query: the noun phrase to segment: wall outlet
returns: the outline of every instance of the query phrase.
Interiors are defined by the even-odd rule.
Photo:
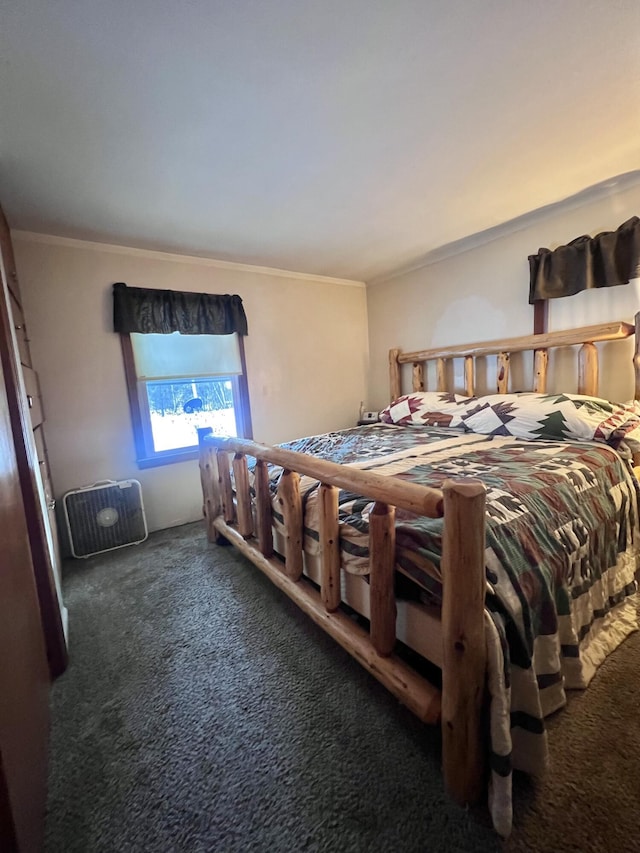
[[[376,411],[364,411],[361,420],[366,421],[372,422],[377,422],[379,419],[379,413]]]

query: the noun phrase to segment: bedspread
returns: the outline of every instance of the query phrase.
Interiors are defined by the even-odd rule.
[[[618,452],[596,442],[526,441],[509,437],[488,436],[435,427],[377,425],[302,439],[282,446],[360,468],[439,488],[447,478],[470,476],[481,480],[487,488],[486,564],[486,616],[491,704],[491,810],[497,830],[506,835],[511,827],[511,770],[515,767],[537,775],[548,765],[544,717],[566,703],[565,687],[585,687],[606,655],[637,627],[635,598],[639,548],[637,482]],[[420,596],[432,602],[441,601],[440,563],[443,521],[396,511],[396,555],[398,571],[415,584]],[[360,574],[368,573],[368,519],[373,502],[341,490],[339,499],[340,539],[344,570]],[[310,554],[318,549],[316,498],[318,483],[304,476],[301,480],[304,510],[305,548]],[[281,470],[273,468],[270,474],[274,490]],[[275,508],[275,526],[282,522]]]

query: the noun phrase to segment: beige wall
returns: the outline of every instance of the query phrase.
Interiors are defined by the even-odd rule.
[[[368,361],[366,292],[362,284],[288,274],[171,255],[16,233],[13,238],[34,362],[39,373],[46,417],[46,431],[55,490],[59,496],[70,489],[105,479],[135,478],[141,480],[150,529],[159,529],[201,518],[201,500],[197,461],[137,470],[119,338],[112,330],[111,283],[122,280],[130,285],[219,293],[238,293],[243,299],[249,323],[246,354],[255,439],[269,443],[352,425],[365,392]]]
[[[578,207],[563,206],[538,214],[524,227],[485,244],[397,277],[368,286],[370,359],[371,363],[368,400],[370,407],[380,407],[388,401],[387,355],[389,348],[398,347],[408,350],[485,340],[531,333],[533,329],[533,308],[528,305],[529,270],[528,256],[544,246],[553,248],[580,235],[615,229],[629,217],[640,214],[640,185],[600,197]],[[589,292],[551,302],[550,329],[559,329],[611,320],[632,320],[635,312],[640,309],[640,281],[627,286]],[[624,361],[612,356],[612,344],[602,349],[601,393],[613,399],[627,399],[633,396],[630,347],[624,344]]]

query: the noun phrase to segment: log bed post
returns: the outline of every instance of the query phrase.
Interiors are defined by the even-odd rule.
[[[472,356],[464,356],[464,382],[465,394],[470,397],[474,395],[475,384],[474,375],[474,360]]]
[[[264,557],[269,558],[273,555],[272,511],[268,469],[267,463],[262,460],[257,460],[254,473],[256,497],[256,523],[258,543],[261,552]]]
[[[210,542],[216,542],[218,534],[213,524],[216,517],[222,513],[222,504],[219,487],[219,478],[217,466],[217,458],[215,448],[205,444],[202,439],[213,431],[209,426],[204,428],[198,428],[199,450],[199,464],[203,498],[203,513],[206,523],[207,537]]]
[[[250,538],[253,534],[253,521],[248,471],[246,456],[244,454],[236,453],[233,459],[232,465],[233,469],[236,493],[236,501],[239,533],[245,538]]]
[[[370,632],[372,644],[378,653],[383,656],[390,655],[396,643],[396,616],[397,612],[394,585],[395,557],[395,508],[384,503],[377,501],[374,505],[369,518],[370,586]]]
[[[548,349],[537,349],[534,355],[534,378],[533,391],[542,394],[546,393],[547,383]]]
[[[278,502],[281,508],[285,532],[285,573],[291,580],[298,581],[302,575],[303,569],[303,557],[302,553],[303,541],[303,528],[302,505],[299,486],[300,477],[297,472],[285,469],[282,474],[278,488]]]
[[[443,636],[442,711],[443,768],[446,789],[459,804],[478,802],[484,790],[485,742],[483,735],[483,709],[485,693],[486,657],[484,622],[485,576],[485,486],[479,480],[467,479],[448,480],[443,484],[444,507],[444,523],[442,569],[443,584],[442,629]]]
[[[319,488],[318,500],[320,556],[321,564],[321,599],[327,611],[332,612],[337,610],[341,602],[340,571],[339,518],[339,488],[322,483]]]
[[[389,349],[389,371],[390,393],[390,403],[401,395],[401,385],[400,366],[398,361],[399,349]]]
[[[510,352],[500,352],[497,357],[497,392],[500,394],[508,393],[509,381]]]
[[[217,465],[219,480],[219,484],[224,518],[227,523],[233,523],[235,519],[235,510],[233,498],[233,492],[230,473],[230,461],[228,452],[220,449],[217,452]]]
[[[413,364],[412,373],[412,390],[415,392],[424,392],[425,388],[424,377],[424,368],[422,363],[417,362]]]
[[[446,363],[445,358],[437,358],[436,363],[436,376],[437,392],[447,392]]]
[[[598,353],[595,344],[587,342],[583,344],[579,351],[578,393],[590,396],[597,396],[598,392]]]

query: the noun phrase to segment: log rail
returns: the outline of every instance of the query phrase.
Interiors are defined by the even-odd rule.
[[[482,728],[485,681],[484,630],[484,552],[485,490],[483,484],[470,478],[446,481],[441,491],[279,448],[268,447],[242,439],[214,437],[208,427],[199,431],[201,477],[209,541],[224,536],[418,717],[426,723],[442,725],[444,777],[448,791],[460,804],[476,801],[484,791],[486,738]],[[442,564],[444,599],[439,648],[434,649],[434,660],[443,662],[443,693],[393,653],[396,640],[396,605],[394,589],[396,506],[430,518],[444,517],[445,534]],[[339,488],[372,500],[369,529],[370,575],[370,624],[368,633],[340,610],[340,568],[338,498]],[[319,480],[320,591],[303,577],[303,525],[300,490],[300,474]],[[283,467],[276,498],[284,520],[284,562],[274,554],[272,527],[272,498],[267,478],[267,463]],[[250,494],[246,456],[256,458],[254,498]],[[467,592],[461,597],[452,591],[462,586]],[[234,490],[231,483],[231,466],[234,473]]]

